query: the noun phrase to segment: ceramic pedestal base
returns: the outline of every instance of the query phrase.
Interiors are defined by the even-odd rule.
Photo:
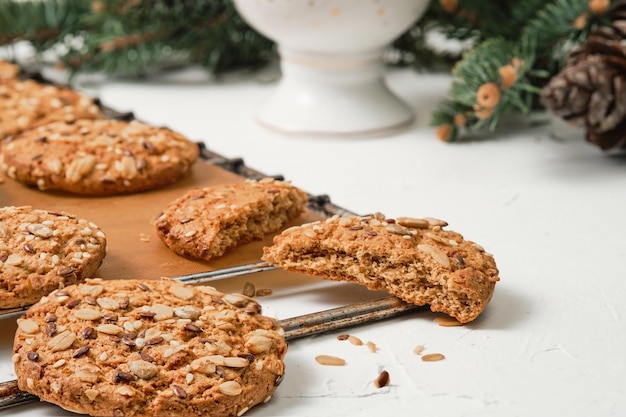
[[[390,91],[384,81],[383,53],[387,46],[413,24],[427,8],[429,0],[234,0],[237,10],[247,22],[278,45],[281,61],[282,77],[275,94],[260,108],[256,119],[265,126],[290,134],[341,136],[362,136],[383,135],[410,124],[414,118],[413,111]]]
[[[390,91],[384,80],[384,67],[381,50],[347,56],[325,56],[297,53],[281,49],[281,64],[282,76],[277,89],[269,99],[263,103],[256,115],[258,122],[271,129],[290,134],[323,135],[344,135],[357,136],[380,135],[410,125],[414,119],[413,111]]]

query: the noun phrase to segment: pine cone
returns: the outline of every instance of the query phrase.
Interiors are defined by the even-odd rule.
[[[589,35],[580,47],[571,52],[562,71],[553,77],[542,90],[541,101],[546,108],[569,123],[585,128],[587,140],[605,150],[626,146],[626,46],[621,43],[626,37],[626,2],[620,2],[610,13],[611,24],[600,28]]]

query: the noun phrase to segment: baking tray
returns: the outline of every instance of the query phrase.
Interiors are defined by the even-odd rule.
[[[169,203],[181,196],[189,189],[222,184],[242,182],[248,179],[259,179],[269,176],[247,166],[241,158],[228,159],[208,149],[203,143],[198,143],[201,158],[193,165],[190,175],[175,184],[163,188],[135,194],[100,197],[83,196],[62,192],[48,191],[44,192],[24,185],[0,174],[0,202],[2,206],[13,205],[18,206],[29,205],[35,208],[53,211],[65,211],[94,222],[103,230],[107,237],[107,254],[96,276],[106,279],[134,278],[139,279],[155,279],[161,277],[186,277],[187,282],[198,283],[243,274],[265,271],[272,268],[260,262],[263,246],[271,245],[274,234],[268,234],[262,239],[238,246],[222,256],[209,261],[185,258],[169,250],[158,237],[152,221]],[[309,195],[309,202],[303,214],[289,223],[285,227],[323,219],[336,214],[341,215],[351,212],[332,204],[327,195]],[[22,313],[24,308],[0,309],[0,318],[12,317]],[[272,178],[283,179],[281,175]]]

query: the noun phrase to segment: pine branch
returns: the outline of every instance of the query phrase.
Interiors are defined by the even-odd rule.
[[[63,34],[63,27],[72,27],[77,16],[85,12],[86,8],[83,1],[63,0],[31,1],[18,2],[6,0],[0,0],[0,44],[6,44],[20,40],[28,40],[37,48],[48,48]]]
[[[469,51],[453,70],[453,79],[450,92],[451,99],[444,101],[433,114],[431,123],[439,127],[438,136],[445,141],[456,141],[462,133],[487,127],[490,131],[496,128],[500,117],[504,112],[515,109],[526,113],[530,111],[532,101],[528,94],[538,94],[526,78],[534,60],[534,46],[527,44],[520,46],[511,41],[501,38],[495,38],[486,41]]]
[[[503,2],[488,0],[433,0],[422,18],[391,46],[388,62],[395,65],[410,65],[416,69],[453,70],[449,97],[432,116],[432,123],[439,127],[439,137],[453,142],[472,130],[497,129],[501,115],[513,110],[526,113],[538,106],[539,93],[547,81],[562,68],[566,54],[588,36],[589,32],[606,21],[608,0],[522,0]],[[10,44],[19,40],[29,41],[41,55],[50,49],[73,72],[98,72],[136,76],[173,65],[200,64],[215,73],[261,65],[277,57],[274,44],[247,25],[238,14],[231,0],[94,0],[90,1],[58,0],[0,0],[0,44]],[[434,31],[464,46],[457,52],[438,49],[428,42],[428,35]]]
[[[74,72],[104,72],[108,74],[141,75],[175,62],[180,65],[200,64],[217,73],[241,67],[251,67],[267,62],[276,56],[273,43],[251,29],[238,15],[231,0],[196,0],[192,1],[158,0],[96,0],[92,2],[65,0],[33,1],[0,0],[0,42],[5,45],[18,40],[29,40],[40,53],[53,48],[59,52],[58,59]]]
[[[504,36],[497,38],[490,37],[466,54],[453,71],[453,79],[449,99],[441,105],[433,115],[431,122],[438,127],[438,136],[445,141],[456,141],[466,132],[480,128],[496,129],[501,115],[512,110],[527,113],[538,106],[542,87],[563,65],[562,57],[571,48],[585,38],[590,29],[606,18],[608,8],[606,3],[592,0],[588,2],[577,0],[556,0],[542,5],[538,0],[529,0],[526,6],[512,7],[509,22],[525,23],[517,38],[509,39]],[[532,13],[531,8],[541,6],[536,12]]]

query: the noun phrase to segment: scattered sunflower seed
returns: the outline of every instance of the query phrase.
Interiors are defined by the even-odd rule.
[[[443,360],[445,357],[443,354],[439,353],[430,353],[432,354],[427,354],[422,356],[422,361],[429,362],[434,362]]]
[[[374,382],[375,387],[377,388],[381,388],[386,386],[390,384],[390,377],[388,372],[383,370]]]
[[[316,356],[315,360],[322,365],[329,366],[343,366],[347,363],[344,359],[338,357],[327,355],[320,355]]]

